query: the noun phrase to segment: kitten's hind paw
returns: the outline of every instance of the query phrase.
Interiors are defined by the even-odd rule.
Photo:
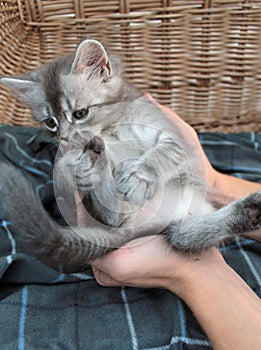
[[[246,213],[253,230],[261,229],[261,192],[256,192],[243,199],[243,204],[246,211]]]
[[[256,192],[236,202],[232,203],[234,209],[233,214],[230,219],[231,231],[239,235],[261,241],[261,192]]]

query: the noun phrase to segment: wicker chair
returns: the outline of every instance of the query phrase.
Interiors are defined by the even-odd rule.
[[[195,0],[183,1],[175,0],[60,0],[6,0],[0,2],[0,38],[1,42],[0,63],[0,75],[19,74],[32,69],[61,54],[72,51],[83,38],[92,37],[102,41],[113,51],[121,55],[126,63],[126,76],[144,91],[149,91],[160,102],[171,107],[182,117],[198,130],[235,132],[242,131],[261,131],[261,1]],[[29,110],[12,98],[9,91],[0,86],[0,122],[17,125],[33,125]]]

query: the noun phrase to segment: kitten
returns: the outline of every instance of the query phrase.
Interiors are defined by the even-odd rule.
[[[137,237],[159,233],[164,234],[170,245],[176,249],[186,252],[197,252],[220,243],[227,238],[238,235],[253,237],[261,227],[261,191],[226,206],[222,202],[216,204],[222,208],[217,210],[213,204],[213,198],[207,187],[202,170],[198,168],[197,151],[186,143],[184,138],[166,113],[122,77],[122,68],[119,59],[108,54],[102,44],[94,40],[85,40],[78,47],[75,53],[61,58],[41,67],[36,71],[17,77],[1,77],[1,82],[16,92],[17,97],[31,108],[33,116],[50,136],[58,138],[61,146],[55,165],[55,177],[62,192],[80,193],[85,210],[84,226],[57,227],[49,218],[31,187],[18,171],[6,165],[1,165],[1,186],[0,190],[6,213],[15,229],[19,231],[21,249],[36,256],[55,268],[62,262],[64,271],[69,272],[83,270],[91,260],[108,252]]]

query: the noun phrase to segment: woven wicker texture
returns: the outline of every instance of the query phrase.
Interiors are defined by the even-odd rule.
[[[126,76],[134,83],[145,91],[149,91],[160,102],[171,107],[198,130],[227,131],[231,132],[255,130],[261,132],[261,1],[191,0],[187,1],[171,0],[56,0],[8,0],[0,2],[0,40],[1,44],[0,61],[0,75],[19,74],[32,69],[61,54],[72,51],[81,40],[87,37],[96,38],[106,44],[111,50],[123,57],[126,64]],[[33,124],[29,111],[11,97],[10,92],[0,86],[0,122],[19,125]]]

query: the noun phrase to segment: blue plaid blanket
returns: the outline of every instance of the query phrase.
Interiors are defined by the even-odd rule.
[[[53,270],[34,258],[17,252],[15,237],[3,215],[0,198],[0,333],[1,349],[6,350],[109,350],[203,350],[212,349],[209,341],[191,312],[183,302],[173,294],[165,290],[156,289],[110,288],[98,286],[90,271],[68,275],[61,274]],[[52,183],[52,168],[57,146],[37,129],[20,127],[0,126],[0,160],[10,162],[20,168],[33,184],[46,209],[54,219],[63,223],[55,202]],[[261,182],[261,136],[256,133],[231,135],[204,133],[198,135],[205,150],[214,167],[220,171],[254,181]],[[242,239],[234,241],[220,250],[231,267],[236,270],[256,293],[261,297],[261,245],[251,240]]]

